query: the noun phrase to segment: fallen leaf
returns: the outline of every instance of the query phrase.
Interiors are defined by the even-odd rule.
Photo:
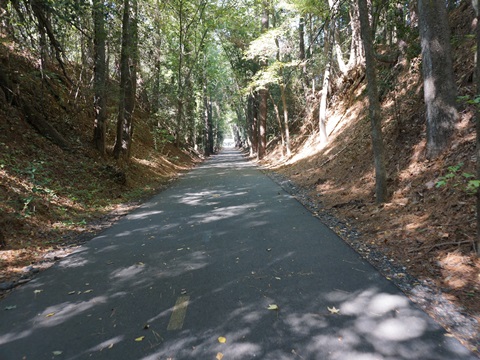
[[[136,342],[140,342],[144,340],[145,336],[141,336],[136,338],[135,339]]]
[[[277,310],[278,312],[279,308],[278,305],[274,304],[269,304],[267,309],[270,310]]]
[[[221,336],[218,338],[218,342],[221,343],[226,343],[226,338]]]
[[[70,295],[72,295],[76,293],[76,291],[71,291],[67,294]]]
[[[280,280],[282,279],[279,277],[275,277],[275,279]]]
[[[38,294],[44,291],[40,289],[36,289],[38,290],[34,290],[34,294]]]
[[[60,351],[54,351],[52,352],[54,356],[58,356],[62,354],[64,352]]]
[[[11,310],[16,309],[16,305],[11,305],[13,306],[7,306],[3,309],[6,310]]]
[[[45,316],[46,318],[54,316],[56,314],[53,312],[51,313],[49,313]]]
[[[340,312],[340,310],[334,307],[331,308],[329,307],[326,308],[330,311],[331,314],[339,314]]]
[[[218,360],[222,360],[224,355],[220,352],[218,354],[217,352],[216,359]]]
[[[89,290],[84,291],[84,293],[90,293],[94,291],[91,289],[87,289]]]
[[[113,348],[114,344],[112,343],[108,346],[108,350],[109,349]]]

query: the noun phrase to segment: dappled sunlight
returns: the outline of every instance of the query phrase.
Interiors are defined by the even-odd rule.
[[[144,264],[140,264],[142,265],[133,265],[126,268],[116,270],[111,274],[112,280],[121,281],[127,281],[132,279],[139,275],[139,274],[145,270],[145,268]]]
[[[206,224],[242,215],[253,209],[259,205],[259,203],[255,203],[251,204],[246,204],[238,206],[223,207],[221,208],[215,209],[205,214],[201,214],[192,216],[192,222],[200,224]]]
[[[102,295],[99,295],[85,301],[77,302],[67,302],[48,307],[38,314],[34,320],[34,328],[43,327],[54,327],[67,321],[101,304],[106,303],[108,298]]]
[[[375,325],[372,329],[368,329],[367,332],[379,339],[393,341],[403,341],[419,337],[425,332],[427,325],[425,321],[417,317],[404,317],[401,319],[389,319],[385,320],[380,323]]]
[[[163,213],[163,211],[145,211],[147,212],[143,212],[132,214],[127,216],[127,219],[134,220],[141,219],[154,215],[158,215]]]
[[[85,351],[85,355],[93,352],[100,352],[116,345],[125,340],[125,336],[116,336],[116,337],[106,340],[90,348]]]
[[[287,314],[285,321],[286,325],[288,325],[292,332],[293,332],[297,335],[305,336],[309,336],[312,331],[315,332],[321,329],[327,328],[329,326],[324,316],[322,316],[317,313],[296,313],[292,314]]]
[[[87,258],[78,256],[74,257],[70,256],[60,263],[57,265],[61,268],[71,268],[82,267],[88,263],[89,261]]]
[[[220,354],[226,359],[351,359],[410,359],[430,358],[449,360],[466,354],[465,349],[454,343],[447,353],[436,341],[444,331],[406,299],[392,285],[359,259],[358,255],[325,228],[290,196],[273,186],[269,179],[252,175],[256,182],[250,183],[244,178],[235,178],[224,189],[201,187],[193,192],[196,177],[185,176],[176,192],[166,190],[57,265],[56,269],[42,274],[42,282],[35,280],[5,300],[5,306],[16,306],[4,314],[6,321],[21,316],[0,338],[0,342],[12,349],[18,349],[18,345],[44,334],[52,341],[38,344],[36,351],[47,354],[60,349],[68,360],[90,357],[113,359],[129,358],[142,359],[214,359]],[[74,348],[65,346],[70,338],[74,339]],[[448,337],[443,342],[454,341]]]
[[[29,336],[33,333],[33,329],[27,329],[16,333],[12,331],[12,332],[5,334],[0,335],[0,345],[1,345],[20,340]]]
[[[179,197],[179,203],[195,206],[210,206],[219,204],[221,200],[227,197],[234,197],[246,195],[248,192],[248,190],[243,190],[239,189],[234,192],[218,190],[219,191],[211,190],[206,191],[191,193],[187,193]]]

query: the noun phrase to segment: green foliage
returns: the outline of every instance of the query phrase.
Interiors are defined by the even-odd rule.
[[[35,212],[34,201],[41,196],[46,196],[50,198],[56,198],[56,195],[54,191],[47,187],[52,180],[44,175],[43,170],[43,161],[34,161],[29,163],[27,167],[23,169],[14,168],[14,171],[26,177],[31,184],[31,188],[29,192],[26,196],[22,198],[23,207],[20,213],[22,216],[27,217],[32,216]]]
[[[439,177],[435,185],[437,189],[438,188],[444,187],[450,184],[455,188],[460,187],[464,191],[470,195],[476,194],[480,186],[480,180],[475,179],[475,175],[466,172],[460,173],[461,168],[465,165],[462,162],[458,164],[447,168],[448,172],[443,176]]]
[[[162,129],[158,127],[155,127],[153,131],[153,135],[154,145],[155,150],[159,152],[162,152],[165,145],[169,143],[173,143],[175,141],[175,137],[169,133],[170,132],[166,129]]]
[[[467,95],[463,96],[458,96],[457,100],[466,104],[473,105],[477,107],[480,106],[480,95],[478,95],[474,97],[468,96],[470,95]]]

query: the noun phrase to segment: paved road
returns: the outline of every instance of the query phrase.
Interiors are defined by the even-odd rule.
[[[0,360],[87,359],[176,359],[269,359],[273,360],[336,359],[346,360],[381,359],[474,359],[472,355],[425,314],[410,303],[404,295],[295,200],[235,151],[229,150],[212,158],[184,177],[169,189],[159,194],[76,252],[14,292],[0,303]],[[280,310],[268,310],[269,305],[277,305]]]

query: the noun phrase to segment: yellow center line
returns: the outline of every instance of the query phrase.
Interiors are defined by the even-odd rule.
[[[169,323],[166,329],[170,331],[174,330],[178,330],[182,329],[184,321],[186,315],[186,311],[189,303],[189,296],[180,296],[177,300],[173,309],[172,315],[171,315]]]

